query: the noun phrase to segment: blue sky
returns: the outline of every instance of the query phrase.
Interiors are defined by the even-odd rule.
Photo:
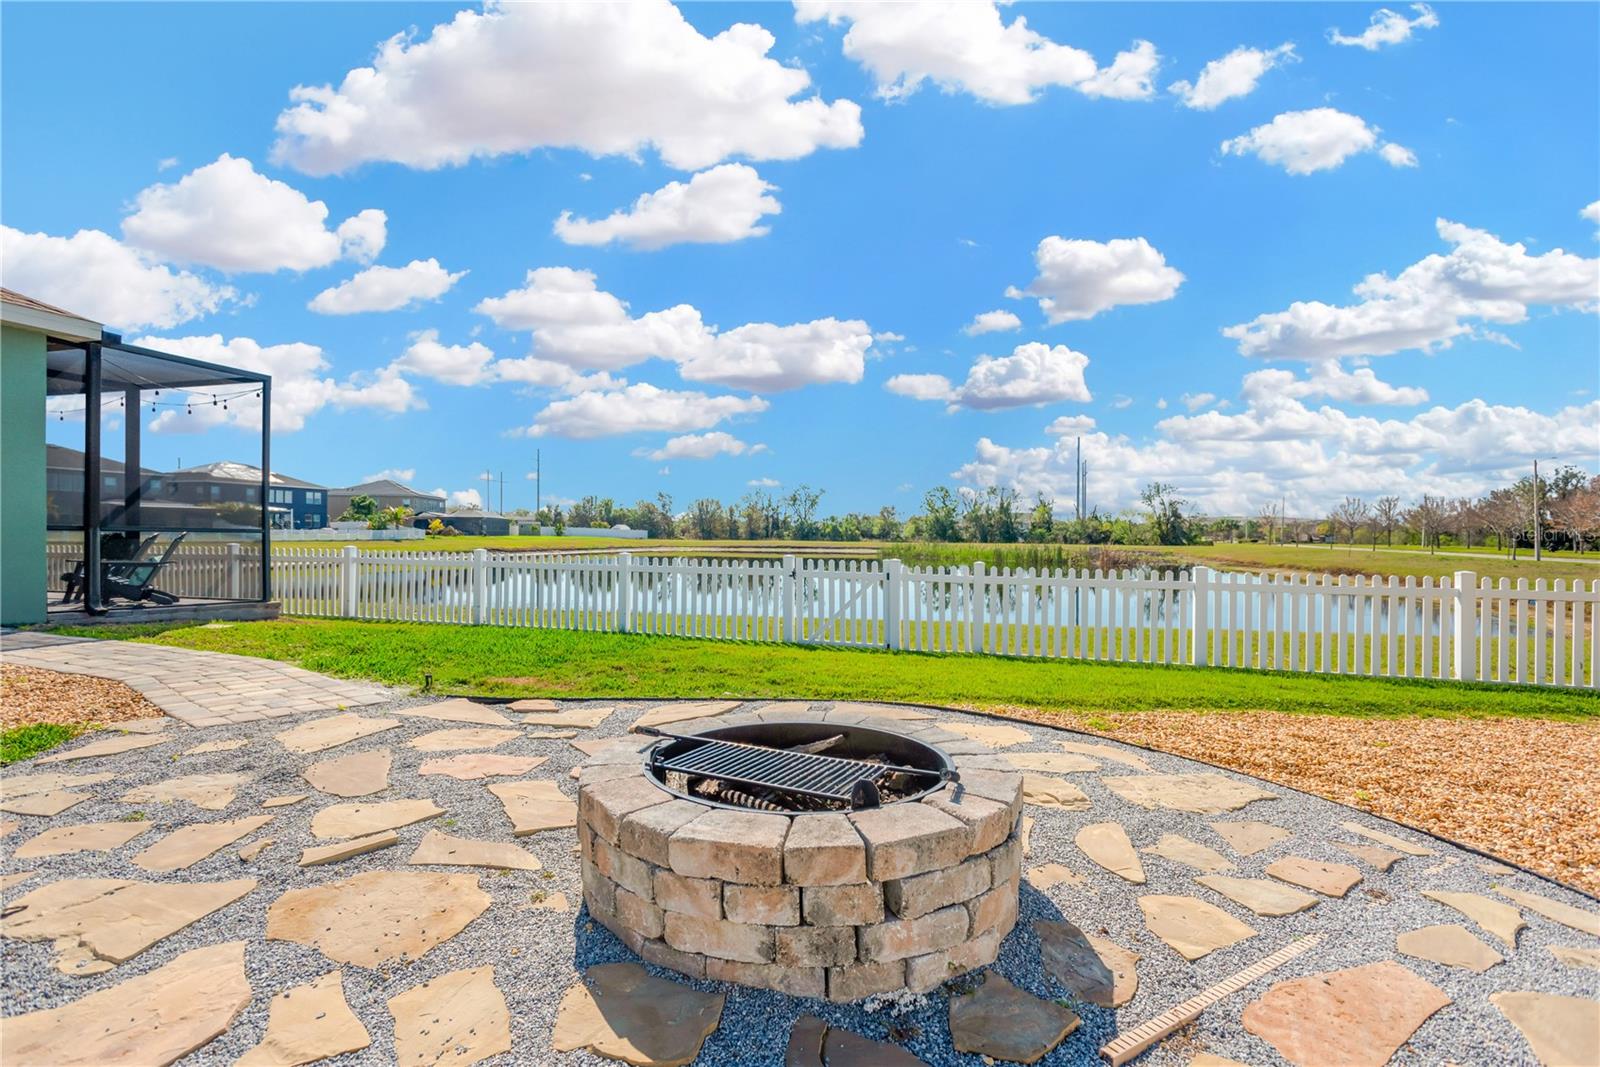
[[[1116,511],[1157,478],[1213,512],[1251,512],[1280,496],[1307,513],[1345,494],[1473,494],[1544,457],[1600,468],[1597,232],[1600,228],[1600,6],[1368,5],[760,5],[640,4],[628,9],[414,5],[106,5],[7,4],[3,48],[3,282],[163,348],[274,372],[274,468],[332,486],[395,470],[421,489],[472,490],[483,468],[505,472],[507,506],[531,505],[533,449],[542,449],[546,497],[738,497],[752,487],[822,486],[825,510],[914,508],[930,485],[1001,483],[1072,500],[1072,441],[1083,436],[1094,505]],[[247,413],[222,424],[163,411],[144,446],[147,465],[252,456]],[[126,56],[64,77],[62,41],[90,56]],[[63,444],[82,427],[52,422]]]

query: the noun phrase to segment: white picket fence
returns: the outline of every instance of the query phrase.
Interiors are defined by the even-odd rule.
[[[1095,661],[1183,664],[1336,674],[1445,679],[1595,688],[1600,581],[1491,581],[1461,570],[1450,580],[1360,576],[1236,574],[1195,567],[1191,572],[1050,572],[972,567],[908,567],[899,562],[785,557],[781,560],[663,558],[608,555],[378,552],[288,545],[272,552],[273,595],[291,615],[563,629]]]
[[[212,541],[186,541],[178,546],[155,583],[162,590],[184,598],[205,599],[257,599],[261,596],[259,544]],[[47,592],[59,594],[65,590],[64,576],[73,571],[84,554],[79,541],[51,541],[46,544]],[[161,542],[145,555],[146,560],[160,557],[165,543]]]

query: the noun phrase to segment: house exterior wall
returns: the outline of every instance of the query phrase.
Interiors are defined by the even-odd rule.
[[[0,327],[0,622],[13,625],[46,621],[46,502],[45,463],[46,339],[44,334],[5,324]]]
[[[355,495],[370,495],[376,502],[379,510],[401,507],[406,507],[416,514],[433,511],[442,511],[446,505],[445,498],[418,493],[405,495],[385,493],[354,494],[344,490],[329,490],[328,495],[327,517],[329,521],[337,520],[346,510]]]

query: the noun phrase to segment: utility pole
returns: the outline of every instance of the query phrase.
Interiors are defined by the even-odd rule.
[[[504,486],[504,473],[502,469],[499,475],[499,506],[498,510],[500,514],[505,515]]]
[[[1542,561],[1542,489],[1539,481],[1538,462],[1536,458],[1533,462],[1533,473],[1532,492],[1534,497],[1533,508],[1534,543],[1535,561]]]
[[[536,468],[535,472],[536,496],[535,521],[537,525],[543,522],[538,515],[542,510],[542,483],[541,454],[540,450],[536,448]]]
[[[1082,468],[1082,458],[1081,435],[1076,440],[1077,456],[1075,466],[1075,511],[1077,520],[1082,521],[1083,515]]]

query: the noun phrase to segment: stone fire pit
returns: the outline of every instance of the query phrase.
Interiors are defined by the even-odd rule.
[[[591,915],[647,961],[682,973],[837,1002],[904,990],[928,992],[953,976],[991,963],[1017,920],[1021,854],[1017,833],[1022,805],[1022,774],[983,745],[934,727],[836,710],[821,716],[772,712],[675,722],[673,732],[756,739],[748,728],[765,724],[817,724],[810,737],[858,729],[894,735],[911,743],[899,755],[924,747],[954,768],[960,782],[923,781],[903,799],[885,794],[881,808],[791,813],[755,810],[669,789],[644,757],[657,738],[638,735],[604,744],[579,769],[578,834],[584,899]]]

